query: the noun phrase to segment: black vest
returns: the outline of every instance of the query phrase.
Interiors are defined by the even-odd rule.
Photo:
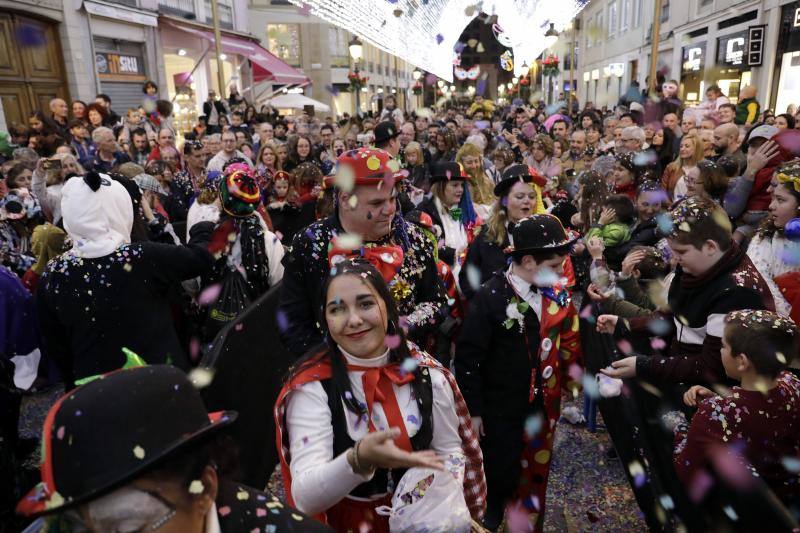
[[[410,385],[420,413],[422,423],[418,432],[410,439],[413,451],[428,450],[432,439],[432,386],[429,368],[422,367],[415,370],[415,378]],[[332,393],[332,383],[330,379],[320,381],[327,395],[330,411],[334,437],[333,446],[333,457],[337,456],[354,446],[354,442],[347,432],[347,421],[341,394]],[[404,473],[406,469],[378,469],[372,479],[357,486],[350,494],[355,497],[364,498],[391,492]]]

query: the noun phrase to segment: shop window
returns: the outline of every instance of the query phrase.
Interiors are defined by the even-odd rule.
[[[348,45],[348,35],[345,29],[331,26],[328,33],[329,37],[330,62],[331,68],[348,68],[350,60]]]
[[[160,11],[170,14],[175,14],[183,16],[190,15],[196,17],[195,5],[194,0],[158,0],[159,11]]]
[[[621,0],[620,25],[620,32],[624,31],[628,29],[631,6],[631,0]]]
[[[295,67],[301,67],[301,62],[300,29],[300,24],[267,24],[267,31],[268,50],[288,64]]]
[[[220,26],[231,29],[233,28],[233,9],[231,4],[232,0],[218,0],[218,11]],[[204,0],[204,5],[206,17],[206,24],[213,24],[212,8],[210,0]]]
[[[643,18],[643,0],[635,0],[635,14],[633,18],[633,28],[637,28],[641,27]]]
[[[617,3],[618,2],[614,1],[609,4],[608,13],[608,35],[612,36],[616,34],[617,26]]]
[[[600,45],[604,37],[604,24],[603,15],[602,11],[597,14],[597,18],[596,27],[597,29],[595,37],[595,45]]]

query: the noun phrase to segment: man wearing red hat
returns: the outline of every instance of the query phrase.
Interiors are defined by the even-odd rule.
[[[330,270],[329,256],[334,262],[338,256],[360,256],[374,264],[378,263],[402,314],[412,340],[420,341],[442,320],[447,308],[447,298],[437,273],[432,246],[419,228],[406,222],[398,211],[395,179],[402,179],[389,153],[375,148],[361,148],[346,152],[338,158],[335,179],[335,209],[332,215],[298,232],[284,261],[285,269],[279,304],[278,317],[284,345],[299,356],[322,341],[322,335],[317,324],[320,311],[320,290]]]

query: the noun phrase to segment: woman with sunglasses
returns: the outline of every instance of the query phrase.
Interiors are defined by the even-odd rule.
[[[364,523],[375,533],[388,532],[388,519],[375,513],[376,508],[390,503],[393,490],[408,467],[442,469],[444,464],[456,464],[465,471],[464,496],[473,518],[482,515],[484,500],[482,460],[463,399],[452,375],[413,344],[407,343],[395,303],[384,279],[394,276],[393,250],[363,249],[363,260],[348,260],[335,244],[329,254],[332,270],[324,286],[319,321],[325,331],[325,343],[302,358],[289,376],[275,407],[278,449],[289,504],[328,523],[338,531],[359,531]]]
[[[250,531],[311,532],[331,531],[324,525],[281,503],[273,496],[224,478],[224,466],[231,463],[230,453],[226,452],[219,432],[236,420],[237,413],[230,411],[208,413],[195,386],[181,370],[167,365],[144,366],[137,356],[130,354],[125,369],[92,378],[57,401],[48,413],[43,430],[42,482],[17,504],[17,513],[29,517],[40,517],[25,532],[119,533],[137,531],[157,531],[161,533],[217,533]]]

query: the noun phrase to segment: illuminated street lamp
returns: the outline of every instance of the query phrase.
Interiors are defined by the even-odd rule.
[[[356,35],[349,41],[348,46],[350,55],[354,63],[354,73],[357,79],[359,76],[359,63],[363,56],[363,45]],[[358,90],[356,90],[356,115],[360,115],[360,94]]]
[[[415,68],[412,73],[412,76],[415,81],[419,81],[420,80],[422,76],[422,73],[419,69]]]
[[[554,23],[551,22],[548,29],[545,34],[545,44],[547,49],[551,48],[557,42],[559,34],[554,27]]]

